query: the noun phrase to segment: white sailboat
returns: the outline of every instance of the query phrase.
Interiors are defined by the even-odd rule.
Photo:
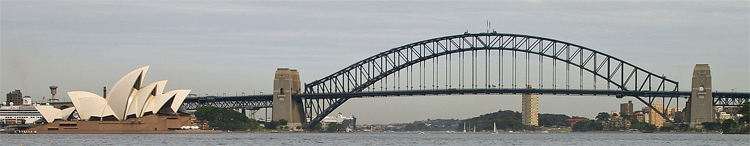
[[[464,133],[468,132],[466,130],[466,123],[464,121],[463,133]]]
[[[493,123],[493,133],[491,134],[498,134],[498,131],[496,127],[496,123]]]

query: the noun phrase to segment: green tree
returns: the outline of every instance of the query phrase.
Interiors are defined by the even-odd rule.
[[[557,126],[561,126],[561,127],[565,125],[565,120],[570,118],[569,116],[561,114],[539,114],[538,121],[538,122],[540,126],[550,127]]]
[[[345,127],[343,125],[333,122],[332,123],[328,123],[328,127],[327,130],[331,132],[340,131],[342,131]]]
[[[658,127],[654,126],[656,125],[646,124],[648,125],[644,125],[642,131],[645,132],[652,132],[656,131]]]
[[[660,128],[659,127],[659,131],[665,132],[669,132],[677,129],[673,126],[664,126]]]
[[[317,123],[314,127],[313,126],[311,130],[321,130],[322,128],[322,123]]]
[[[266,129],[288,129],[288,127],[284,126],[288,124],[288,121],[284,119],[279,119],[281,120],[272,120],[274,121],[264,123]]]
[[[576,122],[576,124],[572,126],[572,130],[575,132],[581,132],[590,131],[588,130],[589,124],[593,123],[587,120],[584,121]]]
[[[682,116],[675,116],[674,119],[674,123],[684,123],[684,120]]]
[[[224,130],[237,130],[258,129],[260,124],[257,121],[251,120],[243,114],[233,110],[220,108],[216,107],[199,107],[194,114],[198,120],[209,121],[209,126],[217,129]]]
[[[643,130],[643,129],[645,125],[645,123],[643,123],[636,119],[631,119],[631,124],[630,129],[638,129]]]
[[[277,129],[280,124],[279,123],[279,122],[274,120],[274,121],[264,123],[265,128],[268,129]]]
[[[288,123],[289,122],[285,119],[280,119],[279,121],[278,119],[278,124],[281,125],[287,125]]]
[[[576,122],[576,123],[572,128],[573,131],[576,132],[597,131],[599,131],[603,129],[603,125],[600,123],[595,122],[588,120],[583,120],[585,121]]]
[[[605,112],[601,112],[599,113],[598,113],[596,117],[596,121],[600,122],[603,121],[608,121],[610,117],[611,116],[607,113]]]
[[[722,130],[722,131],[726,132],[730,131],[731,128],[737,125],[737,124],[734,120],[730,119],[725,119],[727,120],[724,120],[722,124],[720,126]]]
[[[603,130],[604,126],[600,123],[594,123],[589,125],[589,129],[592,131],[599,131]]]
[[[738,114],[742,114],[744,116],[740,118],[738,122],[739,124],[750,123],[750,102],[745,102],[738,111]]]
[[[681,131],[687,131],[691,128],[689,128],[689,124],[686,124],[682,123],[684,124],[679,124],[678,127]]]
[[[519,112],[508,110],[502,111],[504,110],[499,110],[499,111],[492,113],[485,114],[478,117],[467,119],[460,123],[465,122],[469,127],[466,129],[470,129],[476,126],[477,131],[486,130],[493,130],[493,124],[496,123],[498,130],[506,130],[506,131],[510,130],[517,131],[525,129],[525,125],[521,124],[521,113]],[[455,128],[458,132],[463,130],[463,126],[459,126]]]
[[[704,122],[700,124],[703,125],[703,128],[709,130],[713,131],[715,130],[719,130],[720,128],[720,124],[716,122]]]
[[[405,131],[430,131],[435,127],[428,126],[424,123],[418,121],[410,124],[407,124],[404,128]]]

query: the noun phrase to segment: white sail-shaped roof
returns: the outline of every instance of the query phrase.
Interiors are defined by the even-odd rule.
[[[61,115],[63,119],[67,119],[72,115],[75,110],[75,107],[71,107],[61,110]]]
[[[191,91],[192,90],[184,89],[182,90],[171,90],[174,91],[176,93],[173,99],[171,107],[172,111],[176,111],[175,112],[179,110],[179,108],[184,100]]]
[[[48,123],[50,123],[59,118],[61,119],[62,118],[58,116],[61,111],[60,109],[55,108],[52,106],[35,106],[36,110],[43,116]]]
[[[155,88],[159,82],[156,82],[149,84],[142,87],[140,89],[134,98],[132,98],[132,102],[129,104],[128,111],[127,115],[134,114],[138,117],[141,117],[142,113],[142,110],[145,105],[147,100],[151,98],[157,94],[157,92],[154,92]]]
[[[124,76],[116,82],[107,95],[106,101],[114,112],[115,117],[118,119],[123,120],[126,115],[132,111],[127,111],[128,106],[130,105],[135,94],[140,87],[147,71],[150,66],[145,66],[132,71]]]
[[[136,89],[134,89],[133,91],[132,89],[130,96],[129,96],[127,101],[125,113],[122,120],[128,119],[127,118],[128,116],[133,115],[137,115],[137,104],[138,96],[137,96],[140,90]]]
[[[161,108],[165,106],[167,106],[171,107],[171,105],[165,105],[167,102],[175,96],[176,92],[174,90],[172,91],[168,91],[162,94],[156,96],[153,102],[153,105],[151,105],[151,112],[156,113],[158,113]]]
[[[106,100],[100,96],[90,92],[82,91],[72,91],[67,93],[68,94],[72,102],[76,108],[76,111],[78,111],[79,117],[84,120],[87,120],[91,117],[98,117],[115,116],[116,119],[122,119],[113,113],[114,112],[110,107]]]
[[[143,106],[138,109],[140,113],[139,117],[143,115],[148,112],[151,112],[153,107],[154,100],[156,96],[162,94],[164,90],[164,88],[167,82],[167,80],[161,80],[163,81],[158,81],[150,84],[143,87],[141,92],[139,92],[139,98],[143,99],[141,95],[147,94],[148,98],[145,98],[145,100],[140,100],[138,101],[143,103],[138,103],[138,104]],[[144,93],[145,89],[151,89],[151,87],[153,91],[149,93]],[[155,94],[150,94],[153,93]]]
[[[72,91],[67,93],[76,108],[72,108],[63,110],[61,116],[68,116],[64,112],[76,110],[82,120],[88,120],[92,117],[102,117],[112,116],[118,120],[125,120],[128,116],[133,115],[140,117],[149,112],[156,113],[163,108],[169,108],[173,111],[178,111],[180,106],[191,90],[176,90],[164,92],[164,90],[167,80],[158,81],[141,87],[144,78],[149,66],[145,66],[132,71],[121,78],[111,89],[106,95],[106,99],[94,93],[83,91]],[[59,118],[55,113],[59,112],[52,109],[42,108],[47,115],[42,114],[44,117],[53,120]],[[165,105],[171,100],[171,104]],[[66,120],[67,117],[60,117]]]
[[[153,111],[154,103],[157,96],[158,98],[158,95],[153,97],[152,97],[147,100],[145,104],[143,109],[142,110],[141,115],[144,115],[149,112],[156,113],[154,112]]]
[[[52,106],[34,106],[42,115],[48,123],[50,123],[57,119],[67,119],[72,113],[75,109],[74,107],[67,108],[62,110],[60,109],[55,108]]]

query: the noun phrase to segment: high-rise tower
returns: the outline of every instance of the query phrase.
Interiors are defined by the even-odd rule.
[[[539,94],[535,93],[530,94],[526,93],[522,95],[522,122],[524,125],[537,126],[538,126],[538,95]],[[533,89],[533,85],[527,85],[527,89]]]
[[[649,116],[648,124],[654,125],[658,127],[662,127],[664,122],[664,118],[659,114],[655,111],[658,110],[660,112],[664,113],[663,106],[663,105],[659,103],[655,103],[651,105],[657,110],[652,109],[650,109],[648,114]]]
[[[626,116],[624,115],[631,116],[633,115],[633,105],[632,101],[628,101],[628,103],[624,103],[620,105],[620,113],[621,115],[619,116]]]
[[[10,103],[14,103],[16,105],[21,105],[23,100],[22,99],[23,95],[20,90],[16,89],[17,90],[12,91],[7,94],[6,95],[6,105],[10,105]]]

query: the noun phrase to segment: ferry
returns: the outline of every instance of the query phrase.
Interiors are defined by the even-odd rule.
[[[41,114],[34,106],[49,106],[51,105],[30,104],[26,104],[18,106],[9,103],[9,106],[0,106],[0,125],[7,125],[28,124],[32,124],[43,119],[43,117]]]

